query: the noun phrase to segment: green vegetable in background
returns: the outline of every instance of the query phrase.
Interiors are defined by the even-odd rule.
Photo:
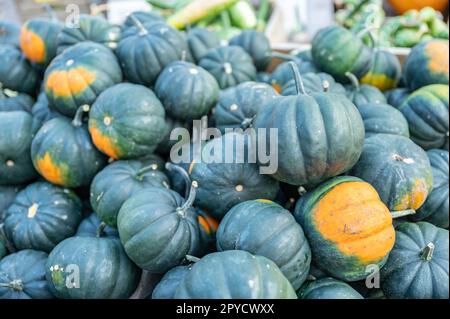
[[[433,37],[437,38],[448,39],[449,37],[449,28],[447,24],[441,20],[439,19],[434,19],[431,24],[430,29],[431,27],[431,33]]]
[[[244,0],[241,0],[231,7],[229,10],[230,15],[233,26],[243,29],[252,29],[256,27],[257,23],[257,19],[256,14],[251,4]]]

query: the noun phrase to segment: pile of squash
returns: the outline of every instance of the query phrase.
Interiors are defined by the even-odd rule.
[[[284,55],[272,51],[267,37],[256,31],[247,29],[224,45],[210,30],[197,28],[182,32],[174,29],[153,13],[135,12],[119,27],[98,16],[82,16],[76,28],[51,19],[31,19],[21,27],[0,21],[0,298],[286,298],[290,299],[449,298],[449,41],[431,40],[415,47],[402,67],[393,54],[363,43],[361,35],[333,25],[318,32],[309,51]],[[251,143],[248,134],[228,129],[253,128],[270,138],[269,129],[278,128],[278,169],[272,174],[259,173],[265,163],[238,160],[248,157],[236,148],[232,162],[188,161],[177,165],[171,160],[180,149],[189,150],[193,145],[170,139],[173,128],[191,129],[193,121],[204,117],[224,134],[209,139],[200,150],[202,158],[210,156],[209,150]],[[286,60],[271,73],[265,73],[274,55]]]

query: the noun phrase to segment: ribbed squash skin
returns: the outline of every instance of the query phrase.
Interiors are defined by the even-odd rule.
[[[133,83],[149,86],[153,85],[161,72],[168,64],[181,59],[183,50],[187,52],[187,42],[183,35],[163,22],[149,22],[144,24],[145,32],[136,26],[127,28],[122,35],[116,51],[118,57],[126,79]]]
[[[205,28],[194,28],[188,32],[187,36],[187,40],[190,54],[195,62],[198,63],[205,54],[211,49],[216,48],[220,46],[220,41],[217,35]]]
[[[45,277],[45,265],[48,257],[47,253],[41,251],[26,249],[10,255],[0,260],[0,284],[9,284],[14,281],[18,282],[22,287],[22,291],[9,288],[0,287],[0,299],[50,299],[54,298],[53,294],[51,293]]]
[[[319,31],[312,40],[312,55],[316,66],[323,71],[330,74],[337,79],[341,80],[345,78],[345,73],[350,72],[359,78],[368,72],[372,64],[372,50],[364,45],[363,41],[351,32],[342,27],[330,26]]]
[[[308,282],[297,292],[299,299],[364,299],[356,290],[346,283],[329,277],[320,279]]]
[[[409,128],[408,123],[402,113],[393,107],[387,104],[368,103],[360,106],[358,108],[364,123],[366,139],[367,138],[375,134],[389,134],[405,136],[409,138]]]
[[[29,62],[18,48],[11,45],[2,45],[0,48],[0,82],[3,88],[6,88],[31,95],[34,95],[40,81],[40,76],[37,71],[33,68]]]
[[[34,101],[32,97],[26,94],[20,93],[16,96],[7,96],[3,95],[2,91],[0,89],[0,112],[20,111],[24,111],[30,113],[33,105]]]
[[[252,82],[244,82],[235,87],[224,90],[220,93],[220,96],[214,112],[215,125],[224,133],[226,128],[237,128],[245,126],[246,122],[251,121],[258,111],[263,108],[265,103],[278,95],[274,89],[268,84]]]
[[[270,63],[271,61],[271,51],[272,51],[269,40],[264,33],[259,32],[255,30],[243,30],[240,34],[230,39],[229,44],[235,46],[240,46],[251,56],[254,63],[258,71],[265,71]]]
[[[405,88],[396,88],[385,92],[385,96],[388,104],[398,109],[404,101],[411,93],[409,89]]]
[[[49,252],[60,242],[66,238],[74,235],[78,226],[82,219],[82,211],[81,201],[73,191],[61,188],[45,182],[36,182],[28,186],[18,194],[6,212],[5,221],[5,231],[8,237],[17,249],[34,249]]]
[[[79,43],[88,41],[100,44],[110,49],[115,49],[120,38],[120,27],[111,24],[101,16],[84,15],[79,16],[79,23],[78,27],[67,26],[60,31],[57,41],[58,43],[58,55],[66,49]]]
[[[176,291],[181,283],[186,277],[193,265],[187,265],[185,266],[179,266],[175,267],[170,270],[163,276],[161,280],[155,287],[152,293],[151,299],[174,299]]]
[[[346,95],[346,91],[344,87],[339,83],[337,83],[331,75],[321,72],[317,73],[309,73],[302,75],[302,79],[305,90],[308,94],[324,92],[327,92]],[[283,86],[281,94],[284,96],[297,95],[296,81],[293,79],[287,83]]]
[[[122,73],[119,65],[112,51],[100,44],[89,42],[82,42],[69,48],[55,58],[46,70],[44,82],[45,86],[45,90],[50,106],[60,113],[70,117],[74,116],[79,107],[83,105],[87,105],[91,106],[101,92],[117,83],[122,82]]]
[[[387,207],[382,203],[376,190],[369,184],[355,177],[344,176],[332,179],[320,185],[300,198],[296,205],[294,215],[302,227],[310,244],[314,263],[326,272],[336,278],[346,281],[358,281],[367,277],[366,267],[373,264],[382,267],[386,261],[388,255],[394,244],[395,236],[391,215]],[[370,251],[365,247],[371,246]]]
[[[259,256],[263,256],[273,261],[290,282],[294,289],[298,289],[303,283],[308,275],[311,258],[311,251],[302,229],[297,223],[291,213],[275,203],[267,200],[254,200],[241,203],[235,206],[225,215],[220,224],[217,233],[217,247],[218,251],[234,250],[243,250]]]
[[[449,152],[444,150],[435,149],[427,151],[427,154],[430,161],[433,177],[433,188],[423,206],[419,209],[415,215],[411,216],[412,220],[417,221],[423,220],[435,225],[435,226],[448,229],[449,225]]]
[[[30,155],[30,151],[32,140],[34,135],[33,126],[33,119],[30,114],[23,111],[16,111],[12,112],[0,112],[0,185],[14,185],[27,183],[34,179],[37,175],[33,167]]]
[[[94,143],[99,150],[111,157],[115,159],[127,159],[141,157],[152,153],[156,148],[158,143],[162,141],[163,135],[166,129],[165,116],[165,111],[161,103],[153,92],[144,86],[127,83],[122,83],[112,87],[101,94],[92,107],[89,114],[89,130]]]
[[[131,17],[131,15],[143,24],[150,22],[160,22],[164,21],[164,18],[155,12],[139,11],[135,11],[130,14],[125,21],[123,25],[124,30],[126,28],[133,27],[136,25]]]
[[[38,19],[32,19],[28,21],[22,26],[20,38],[20,47],[25,56],[31,61],[42,67],[46,67],[56,55],[57,49],[57,37],[63,27],[61,23],[47,19]]]
[[[46,265],[46,278],[52,292],[57,298],[72,299],[122,299],[129,298],[135,289],[138,283],[140,275],[140,270],[126,255],[118,239],[98,237],[73,237],[65,240],[55,247],[49,255]],[[77,265],[79,270],[79,279],[80,287],[76,289],[67,287],[67,281],[71,282],[68,277],[72,273],[67,271],[69,265]],[[94,268],[92,265],[98,265]]]
[[[0,44],[3,45],[7,44],[12,45],[18,47],[20,46],[20,39],[19,41],[20,33],[20,26],[17,24],[11,22],[5,21],[0,21]]]
[[[261,256],[255,256],[247,252],[234,250],[209,254],[193,265],[190,271],[180,285],[175,294],[175,299],[296,299],[296,295],[294,290],[289,282],[283,275],[279,269],[273,262],[266,258]]]
[[[405,222],[396,227],[396,243],[385,266],[381,270],[381,286],[387,298],[394,299],[449,299],[449,235],[448,230],[436,227],[426,222],[413,223]],[[422,251],[429,243],[433,243],[435,247],[431,260],[427,260],[422,257]]]
[[[41,92],[38,96],[36,101],[37,102],[32,105],[31,113],[33,117],[33,119],[37,122],[36,126],[40,128],[44,123],[56,117],[63,117],[61,114],[51,109],[50,109],[47,97],[45,93],[46,92]]]
[[[422,88],[416,91],[407,98],[399,108],[408,121],[412,140],[417,144],[426,150],[434,148],[440,148],[448,143],[449,135],[449,85],[431,85]]]
[[[358,107],[365,104],[370,103],[387,103],[386,98],[380,90],[375,87],[368,85],[362,84],[364,85],[354,86],[352,85],[346,86],[347,93],[347,97]]]
[[[382,134],[378,134],[366,139],[363,152],[358,162],[352,169],[351,174],[360,178],[371,184],[378,192],[383,202],[388,206],[391,211],[397,211],[409,209],[416,210],[422,206],[426,199],[432,188],[432,170],[426,152],[407,138],[403,136]]]
[[[397,57],[393,54],[384,50],[378,49],[373,52],[373,61],[371,69],[360,80],[362,84],[366,84],[371,85],[375,87],[384,92],[385,91],[396,88],[401,76],[401,66],[399,61]]]
[[[449,45],[448,41],[435,39],[420,44],[414,47],[406,59],[403,70],[403,74],[406,84],[412,91],[428,85],[435,84],[449,84]]]
[[[102,223],[97,214],[94,212],[87,217],[82,220],[77,229],[75,236],[82,237],[96,237],[101,223]],[[117,230],[109,226],[105,226],[102,232],[102,237],[111,238],[118,238],[119,235]]]
[[[224,89],[235,86],[243,82],[256,80],[257,72],[250,56],[245,50],[238,46],[229,46],[227,47],[220,47],[211,50],[200,59],[199,66],[200,66],[212,74],[216,79],[221,89]]]

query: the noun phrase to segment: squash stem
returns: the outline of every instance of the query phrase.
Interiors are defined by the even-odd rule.
[[[190,255],[186,255],[185,257],[187,261],[194,263],[198,262],[199,260],[200,262],[200,258]]]
[[[42,5],[45,10],[51,19],[51,20],[55,22],[59,21],[59,19],[57,17],[55,12],[51,6],[47,3],[46,3]]]
[[[101,222],[97,230],[96,235],[97,238],[101,238],[103,236],[105,227],[107,226],[106,223],[102,222]]]
[[[135,25],[137,26],[140,31],[139,35],[143,36],[148,34],[148,31],[141,22],[137,19],[133,13],[129,15]]]
[[[79,127],[82,125],[82,121],[83,115],[85,112],[89,112],[90,108],[90,106],[88,105],[82,105],[77,109],[76,113],[72,122],[73,126],[78,127]]]
[[[251,118],[246,118],[242,121],[241,126],[242,129],[245,130],[250,127],[252,126],[253,122],[256,117],[256,115]]]
[[[144,167],[138,170],[136,174],[135,173],[135,178],[139,180],[142,180],[144,175],[148,172],[157,170],[158,169],[158,165],[153,163],[153,164]]]
[[[299,70],[297,66],[294,62],[290,61],[289,64],[294,74],[294,77],[297,91],[297,95],[303,94],[304,95],[308,95],[305,89],[303,81]]]
[[[435,248],[435,245],[431,242],[430,242],[422,249],[420,254],[421,258],[422,259],[426,261],[431,261],[432,259]]]
[[[350,81],[353,87],[357,90],[361,89],[360,88],[359,80],[358,79],[354,74],[350,72],[346,72],[345,75]]]
[[[185,211],[191,207],[192,207],[196,197],[198,185],[197,181],[193,181],[191,184],[189,195],[185,202],[180,209],[181,211]]]
[[[172,164],[174,163],[167,162],[165,165],[165,167],[168,171],[173,172],[175,172],[182,176],[185,182],[185,198],[188,198],[189,196],[191,184],[191,180],[189,174],[185,169],[178,165]]]
[[[391,214],[392,218],[395,219],[407,216],[413,215],[417,212],[415,210],[411,209],[406,209],[408,210],[392,211]]]
[[[21,280],[14,280],[8,283],[0,283],[0,288],[4,288],[11,289],[18,292],[23,291],[24,287],[23,288],[23,284]]]

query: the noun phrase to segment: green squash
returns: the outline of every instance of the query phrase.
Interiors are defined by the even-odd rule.
[[[116,161],[110,164],[97,174],[91,184],[90,195],[90,202],[93,209],[102,221],[113,227],[117,227],[117,216],[122,205],[127,199],[141,190],[150,187],[160,187],[168,189],[170,187],[168,177],[156,165],[145,161],[131,160],[129,161]]]
[[[297,293],[299,299],[364,299],[362,295],[360,294],[348,284],[342,281],[337,280],[333,278],[328,277],[317,280],[310,281],[304,284],[303,286]]]
[[[386,261],[388,255],[394,244],[395,234],[391,215],[387,207],[382,203],[376,190],[369,184],[358,178],[347,176],[340,176],[321,184],[301,197],[295,207],[294,216],[303,228],[311,248],[313,261],[321,270],[338,279],[346,281],[358,281],[368,277],[367,266],[372,265],[383,266]]]
[[[20,38],[20,27],[18,24],[6,21],[0,21],[0,45],[4,45],[8,44],[18,47],[20,46],[19,36]]]
[[[34,95],[40,82],[40,74],[33,68],[29,62],[18,48],[11,45],[0,45],[0,81],[2,88],[4,88],[23,93]]]
[[[33,119],[38,123],[36,124],[39,128],[46,122],[47,122],[52,119],[58,117],[63,117],[61,114],[51,109],[49,106],[48,100],[45,92],[41,92],[38,96],[36,101],[37,102],[32,105],[31,112]]]
[[[435,39],[433,40],[427,41],[415,46],[405,61],[403,69],[403,74],[406,84],[412,91],[428,85],[435,84],[449,84],[449,45],[448,40],[439,40]]]
[[[408,122],[400,111],[388,104],[368,103],[369,104],[364,104],[358,107],[360,113],[363,120],[366,134],[365,135],[367,138],[375,134],[389,134],[405,136],[409,138],[409,131]]]
[[[262,256],[255,256],[247,252],[238,250],[233,250],[229,251],[212,253],[204,257],[195,263],[189,272],[179,286],[175,294],[175,299],[296,299],[296,295],[294,290],[289,282],[284,276],[275,263]]]
[[[82,237],[96,237],[102,222],[96,213],[91,213],[90,215],[82,220],[77,229],[75,236]],[[105,226],[102,230],[102,237],[111,238],[120,238],[117,230],[109,226]]]
[[[311,95],[305,94],[300,85],[300,76],[295,64],[291,62],[296,75],[297,90],[299,94],[295,96],[285,96],[274,99],[265,104],[264,108],[258,113],[254,122],[254,128],[266,128],[266,141],[270,141],[270,128],[278,128],[278,169],[272,176],[278,180],[293,185],[303,185],[317,183],[343,173],[352,167],[356,162],[361,154],[364,140],[364,125],[358,110],[345,96],[331,93],[315,93]]]
[[[159,142],[161,142],[166,128],[165,115],[165,111],[162,104],[151,90],[143,86],[129,83],[120,83],[106,90],[98,97],[90,111],[89,118],[89,130],[94,143],[99,150],[111,157],[115,159],[127,159],[139,157],[152,153],[156,148]]]
[[[254,200],[241,203],[235,206],[225,215],[220,224],[217,233],[217,251],[236,250],[243,250],[255,255],[263,256],[273,261],[292,285],[293,289],[299,289],[308,276],[311,259],[311,250],[301,227],[295,220],[291,213],[275,203],[267,200]]]
[[[417,144],[426,150],[434,148],[440,148],[448,143],[449,135],[449,85],[431,85],[422,88],[416,91],[407,98],[399,108],[408,121],[412,140]]]
[[[229,46],[225,47],[221,47],[209,50],[201,59],[198,65],[205,69],[215,77],[221,89],[224,89],[235,86],[243,82],[256,80],[257,72],[250,55],[245,50],[238,46]]]
[[[0,260],[0,299],[51,299],[55,297],[51,293],[45,277],[45,267],[48,256],[45,252],[27,249],[7,256]]]
[[[79,107],[83,105],[91,105],[97,98],[100,93],[113,85],[122,81],[122,73],[119,65],[112,51],[99,44],[90,42],[82,42],[69,48],[55,58],[46,70],[44,82],[46,94],[51,107],[62,114],[70,117],[74,116]]]
[[[408,97],[411,93],[409,89],[405,88],[396,88],[385,92],[385,96],[388,104],[398,109],[401,105]]]
[[[241,128],[245,129],[250,126],[253,119],[261,108],[262,109],[265,103],[273,99],[278,96],[277,92],[268,84],[253,82],[244,82],[235,87],[229,88],[225,90],[221,91],[219,99],[214,111],[215,125],[223,134],[226,128]]]
[[[265,71],[268,67],[271,61],[271,55],[272,51],[271,46],[269,40],[264,33],[254,30],[243,30],[240,34],[230,39],[229,45],[242,47],[252,58],[253,62],[256,67],[258,71]]]
[[[204,227],[200,220],[196,209],[192,207],[196,194],[196,186],[194,182],[186,202],[177,192],[159,187],[148,187],[133,195],[122,205],[117,218],[117,225],[121,241],[127,254],[139,267],[152,273],[164,273],[184,262],[186,255],[203,255],[207,249],[206,243],[202,242],[201,227]]]
[[[0,186],[0,224],[3,224],[6,214],[6,212],[9,207],[12,203],[19,192],[21,191],[22,187],[20,186]]]
[[[60,242],[66,238],[74,235],[78,226],[82,219],[81,202],[75,193],[69,190],[43,182],[36,182],[28,186],[18,194],[6,212],[5,221],[5,232],[8,238],[14,245],[18,249],[34,249],[49,252]]]
[[[31,149],[31,156],[35,169],[48,181],[54,184],[66,187],[79,187],[89,185],[97,172],[101,170],[106,164],[107,159],[102,153],[95,148],[87,129],[87,125],[82,123],[82,118],[84,110],[82,105],[78,111],[73,121],[64,117],[55,118],[47,122],[40,128],[32,142]]]
[[[326,92],[345,95],[346,91],[344,87],[339,83],[337,83],[331,75],[325,73],[319,72],[321,73],[308,73],[301,76],[302,84],[307,94],[319,93]],[[297,95],[297,87],[295,79],[292,79],[283,86],[281,94],[284,96]]]
[[[430,161],[433,177],[433,188],[422,207],[418,210],[416,214],[411,217],[413,221],[425,221],[435,225],[435,226],[448,229],[449,225],[449,151],[434,149],[428,151],[427,154]]]
[[[217,35],[213,32],[205,28],[200,28],[198,27],[188,31],[187,36],[187,41],[189,49],[189,52],[192,57],[194,62],[198,63],[205,54],[211,49],[216,48],[220,46],[220,41]]]
[[[140,23],[144,24],[150,22],[163,22],[164,18],[155,11],[150,12],[144,11],[135,11],[130,14],[126,19],[123,25],[124,29],[135,26],[135,22],[134,22],[133,18],[137,19]]]
[[[346,86],[347,93],[347,97],[358,107],[365,104],[370,103],[387,103],[386,97],[384,95],[380,90],[373,86],[364,84],[360,86],[358,79],[352,74],[348,73],[347,75],[352,84]]]
[[[409,209],[416,210],[422,206],[426,199],[432,188],[432,170],[426,152],[407,138],[403,136],[382,134],[378,134],[366,139],[363,152],[358,162],[351,171],[351,175],[359,177],[372,185],[378,192],[382,200],[391,211],[400,211]]]
[[[56,55],[58,43],[57,42],[58,35],[64,26],[57,21],[46,19],[35,18],[28,21],[22,26],[20,37],[20,46],[22,51],[27,58],[27,59],[41,67],[45,68]]]
[[[449,299],[449,231],[425,222],[412,223],[404,222],[397,226],[396,231],[396,243],[384,268],[381,269],[381,286],[387,298],[394,299]]]
[[[30,114],[22,111],[15,111],[13,112],[0,112],[0,185],[14,185],[27,183],[34,179],[37,175],[33,167],[30,155],[30,149],[34,135],[33,126],[33,119]]]
[[[115,49],[120,38],[121,31],[119,26],[111,25],[106,19],[101,16],[92,16],[83,14],[78,17],[76,27],[69,25],[65,26],[58,35],[57,42],[58,45],[57,49],[58,55],[68,48],[82,42],[92,42],[100,44],[110,49]],[[108,61],[107,59],[102,62]]]
[[[137,26],[127,28],[122,35],[116,51],[118,57],[126,79],[130,82],[147,86],[152,86],[163,69],[169,64],[182,58],[184,52],[188,53],[187,42],[184,36],[178,31],[172,28],[163,22],[150,22],[143,25],[139,22]]]
[[[219,86],[216,80],[212,75],[202,68],[188,62],[181,61],[177,61],[167,65],[157,79],[154,90],[164,107],[168,115],[175,119],[186,121],[190,121],[193,119],[199,119],[203,116],[209,113],[219,97]]]
[[[33,105],[34,101],[32,97],[26,94],[13,92],[7,90],[3,91],[0,87],[0,112],[20,111],[24,111],[30,113]]]
[[[384,92],[385,91],[396,88],[401,76],[401,66],[400,62],[396,56],[392,53],[382,49],[376,49],[373,54],[373,61],[372,66],[368,72],[362,77],[360,81],[361,83],[373,86]]]
[[[289,62],[294,62],[299,70],[302,76],[311,73],[319,73],[320,71],[311,62],[307,61],[295,56],[287,56],[281,55],[281,58],[288,61],[282,63],[277,66],[271,75],[270,83],[278,93],[282,93],[283,87],[289,82],[294,79],[294,75],[292,71],[292,68]]]
[[[74,237],[66,239],[56,246],[49,255],[46,265],[46,278],[52,292],[57,298],[72,299],[122,299],[129,298],[136,288],[140,277],[140,271],[136,265],[132,263],[125,253],[118,239],[101,237],[101,230],[98,237]],[[71,278],[76,272],[79,277],[79,282]]]
[[[176,291],[182,282],[190,271],[193,265],[186,265],[184,266],[179,266],[175,267],[170,270],[163,276],[161,280],[155,287],[151,295],[151,299],[174,299]]]
[[[350,31],[340,26],[329,26],[319,31],[312,40],[312,55],[315,65],[324,72],[328,73],[338,80],[346,80],[346,72],[352,73],[358,78],[364,76],[370,69],[373,63],[372,59],[373,53],[371,49],[365,45],[361,39]]]
[[[198,157],[194,156],[188,170],[191,179],[198,182],[199,186],[198,192],[195,203],[199,207],[203,209],[216,219],[220,220],[226,213],[230,209],[237,204],[249,200],[263,198],[270,200],[274,200],[279,189],[279,183],[268,175],[261,174],[257,164],[247,160],[252,155],[250,137],[237,133],[228,133],[206,143]],[[211,150],[214,150],[215,155],[211,154]],[[230,154],[233,158],[227,158]]]

